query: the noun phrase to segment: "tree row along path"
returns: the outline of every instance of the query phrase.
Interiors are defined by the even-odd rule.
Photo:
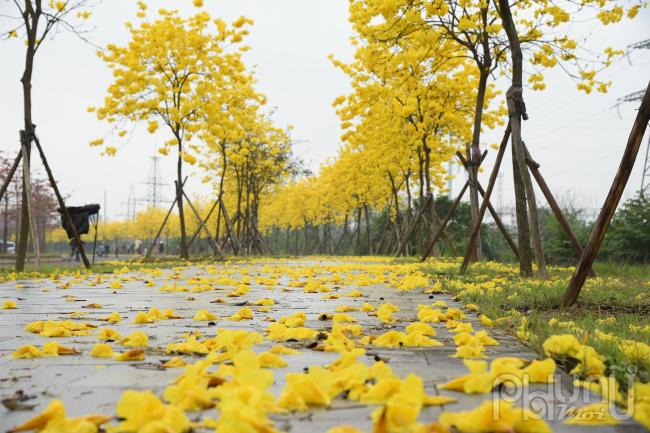
[[[397,264],[378,259],[322,259],[271,259],[136,271],[125,269],[109,274],[81,275],[3,283],[0,287],[0,301],[17,308],[2,310],[0,324],[0,393],[7,408],[0,408],[0,431],[32,429],[49,433],[80,432],[156,432],[215,431],[223,433],[252,432],[403,432],[492,431],[515,432],[646,431],[628,416],[616,426],[587,427],[579,425],[603,407],[602,397],[580,387],[550,359],[539,356],[475,311],[475,306],[458,304],[419,264]]]

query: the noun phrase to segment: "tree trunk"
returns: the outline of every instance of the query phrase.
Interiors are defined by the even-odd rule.
[[[480,68],[479,83],[476,102],[472,141],[471,145],[466,148],[468,164],[470,209],[471,221],[470,232],[475,225],[478,219],[479,211],[479,196],[477,184],[478,178],[478,163],[480,159],[480,139],[483,109],[487,87],[487,81],[489,76],[488,69],[484,68]],[[483,256],[480,233],[479,233],[471,247],[470,259],[473,261],[482,260]]]
[[[426,241],[425,245],[428,245],[429,241],[438,229],[440,220],[435,206],[435,201],[432,194],[431,194],[429,211],[430,229],[428,232],[429,236],[426,237]],[[440,256],[440,251],[436,244],[434,244],[430,253],[435,257]],[[425,240],[423,237],[423,241]]]
[[[30,134],[22,131],[20,133],[20,138],[23,156],[22,160],[23,164],[23,188],[28,217],[28,228],[29,226],[35,257],[35,269],[37,272],[40,268],[40,252],[39,237],[37,231],[36,221],[34,211],[32,198],[30,169],[30,159],[28,151],[28,143],[31,143]]]
[[[361,207],[357,208],[356,229],[356,236],[355,251],[355,255],[360,255],[360,251],[359,250],[360,246],[361,226],[360,228],[361,222]]]
[[[580,243],[572,229],[569,223],[566,219],[559,205],[555,199],[550,189],[546,183],[539,169],[540,165],[532,159],[524,143],[524,150],[527,164],[540,189],[544,195],[555,216],[564,232],[566,237],[569,241],[578,259],[582,256],[583,249]],[[596,276],[592,269],[590,272],[590,276]]]
[[[486,210],[489,205],[489,199],[492,193],[496,181],[511,132],[510,122],[506,129],[498,150],[495,162],[490,175],[487,190],[483,195],[483,201],[479,209],[476,222],[473,224],[467,248],[461,267],[461,272],[465,272],[467,269],[471,260],[471,250],[472,246],[479,235],[481,226]],[[466,162],[460,153],[457,154],[463,165],[467,166]],[[482,191],[481,186],[477,183],[477,190]],[[458,202],[462,194],[459,194]],[[468,180],[467,185],[471,184]],[[426,257],[424,255],[422,262]]]
[[[548,275],[542,246],[537,207],[534,190],[531,179],[525,160],[524,149],[521,136],[521,119],[527,120],[527,116],[522,95],[523,71],[523,57],[518,36],[511,12],[509,2],[505,0],[499,0],[501,19],[510,44],[512,63],[512,85],[507,94],[507,102],[512,132],[513,166],[517,166],[517,176],[514,181],[520,180],[519,195],[517,202],[517,222],[525,220],[523,201],[527,203],[528,218],[525,219],[530,223],[529,227],[535,249],[538,266],[539,276],[545,279]],[[523,262],[525,254],[520,246],[520,266],[523,272],[528,270],[528,264]],[[525,234],[520,232],[520,243]]]
[[[25,9],[23,15],[27,31],[27,45],[24,71],[21,80],[23,91],[24,117],[24,130],[28,136],[27,149],[23,156],[30,154],[31,146],[31,140],[33,128],[31,86],[35,53],[37,41],[38,27],[40,16],[40,10],[37,11],[32,8],[32,2],[25,2]],[[16,261],[15,268],[16,272],[21,272],[24,270],[29,234],[29,214],[26,189],[23,187],[22,193],[21,220],[16,253]],[[23,173],[23,185],[24,185],[25,176],[30,174]]]
[[[293,230],[294,234],[294,256],[297,256],[298,254],[298,230],[296,229]]]
[[[519,259],[520,269],[520,274],[524,276],[532,276],[532,252],[530,242],[530,231],[528,223],[528,216],[525,192],[525,189],[517,160],[515,147],[513,145],[512,152],[512,157],[515,200],[515,206],[518,235],[518,243],[520,255]]]
[[[348,223],[348,214],[346,210],[343,226],[342,233],[339,239],[336,243],[334,247],[334,254],[337,254],[338,249],[339,251],[339,246],[340,246],[347,233]],[[343,254],[347,253],[347,251],[344,251]]]
[[[182,168],[182,142],[179,136],[177,135],[179,149],[178,147],[177,177],[176,188],[177,206],[178,206],[181,237],[180,242],[180,259],[188,259],[189,257],[187,245],[186,232],[185,220],[183,202],[183,189]]]
[[[365,219],[366,223],[366,232],[368,248],[368,253],[369,255],[373,255],[373,243],[369,214],[369,207],[366,203],[364,206]]]
[[[399,188],[395,184],[394,178],[393,177],[389,170],[388,175],[390,181],[391,189],[392,194],[395,207],[395,213],[396,211],[394,228],[398,236],[397,239],[397,243],[400,243],[399,233],[400,227],[400,211],[398,193]],[[390,220],[390,207],[389,205],[388,216]]]
[[[2,253],[5,254],[7,253],[8,231],[8,226],[9,204],[9,199],[7,194],[4,198],[5,205],[4,208],[3,234],[3,240]]]
[[[440,222],[439,227],[436,232],[433,236],[423,254],[420,260],[421,263],[425,261],[428,257],[436,243],[444,231],[446,227],[448,222],[453,215],[463,196],[469,185],[469,181],[467,181],[452,204],[443,220]]]

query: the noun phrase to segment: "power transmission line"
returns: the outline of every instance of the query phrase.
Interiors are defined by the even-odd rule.
[[[126,202],[122,202],[122,206],[126,205],[126,213],[119,215],[122,216],[129,220],[135,219],[136,208],[136,204],[137,200],[135,194],[135,188],[132,184],[129,189],[129,194]]]
[[[643,195],[650,189],[650,136],[646,148],[645,157],[641,179],[640,194]],[[641,89],[640,91],[634,92],[624,96],[618,99],[617,106],[626,102],[634,102],[641,101],[645,92]],[[650,39],[644,40],[628,45],[628,56],[631,51],[645,49],[650,49]]]
[[[144,202],[149,207],[157,207],[163,203],[168,203],[171,201],[162,195],[162,189],[170,185],[163,180],[162,172],[159,165],[160,160],[160,156],[150,156],[151,161],[149,170],[149,174],[146,180],[140,183],[147,186],[147,195],[144,197],[137,200],[140,202]]]

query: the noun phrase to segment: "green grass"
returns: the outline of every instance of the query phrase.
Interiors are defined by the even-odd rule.
[[[650,265],[624,265],[612,263],[597,263],[594,267],[597,277],[588,279],[575,306],[565,309],[560,308],[560,302],[572,273],[572,268],[551,268],[549,280],[519,277],[517,266],[489,263],[474,264],[467,274],[459,275],[456,267],[450,271],[448,266],[441,266],[434,261],[424,269],[440,280],[444,288],[465,304],[473,303],[479,306],[480,312],[493,319],[512,316],[513,320],[506,320],[500,325],[515,335],[522,317],[527,318],[527,329],[533,334],[527,344],[542,354],[542,344],[550,335],[573,334],[580,340],[585,341],[606,357],[609,370],[623,383],[627,380],[618,369],[627,367],[631,362],[622,354],[619,343],[602,341],[594,336],[596,330],[614,335],[625,340],[633,340],[650,344]],[[639,378],[644,381],[650,380],[650,355],[646,359],[632,362],[639,372]],[[473,285],[484,285],[483,289],[471,291]],[[494,290],[486,289],[492,284],[500,289]],[[646,331],[639,331],[637,327],[646,327]]]

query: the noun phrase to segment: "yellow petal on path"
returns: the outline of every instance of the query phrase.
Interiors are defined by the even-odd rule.
[[[27,359],[32,358],[39,357],[43,356],[40,350],[36,346],[32,345],[24,345],[15,350],[12,354],[12,358],[19,359]]]
[[[120,322],[122,319],[121,315],[117,312],[113,312],[109,314],[109,315],[102,319],[100,320],[103,320],[113,324]]]
[[[40,414],[30,419],[24,423],[11,429],[10,432],[18,432],[32,430],[42,430],[50,420],[61,417],[65,417],[66,410],[63,404],[60,400],[56,399],[51,401],[45,410]]]
[[[219,320],[218,316],[215,315],[204,309],[201,309],[196,312],[192,320],[199,321],[204,321]]]
[[[454,428],[461,433],[492,432],[553,433],[547,423],[532,411],[513,406],[513,403],[503,400],[489,400],[484,402],[479,406],[471,410],[458,412],[444,412],[439,416],[439,423],[448,428]]]
[[[138,348],[136,349],[132,349],[128,351],[114,355],[114,360],[119,361],[140,361],[145,359],[144,349]]]
[[[121,344],[128,347],[146,347],[148,344],[148,337],[145,333],[140,331],[136,331],[121,340],[120,343]]]
[[[153,323],[154,321],[144,312],[140,312],[136,314],[136,315],[133,323],[138,324],[144,324]]]
[[[105,343],[99,343],[92,347],[91,354],[92,357],[101,358],[111,358],[114,354],[114,353],[110,345]]]
[[[286,361],[279,356],[270,352],[264,352],[259,355],[259,360],[261,368],[280,368],[285,367],[288,365]]]
[[[239,310],[227,318],[232,321],[251,320],[253,319],[253,313],[251,309],[247,307],[244,307]]]
[[[169,360],[163,364],[163,367],[168,368],[178,368],[183,367],[187,365],[187,362],[182,358],[178,357],[174,357]]]
[[[99,342],[100,341],[115,341],[120,339],[121,338],[121,334],[117,331],[113,329],[109,328],[105,328],[100,330],[98,337]]]
[[[284,355],[301,354],[302,352],[296,350],[282,345],[274,345],[269,351],[274,354],[279,355]]]
[[[73,348],[66,347],[55,341],[51,341],[43,344],[42,349],[43,356],[73,355],[79,354],[80,352]]]

